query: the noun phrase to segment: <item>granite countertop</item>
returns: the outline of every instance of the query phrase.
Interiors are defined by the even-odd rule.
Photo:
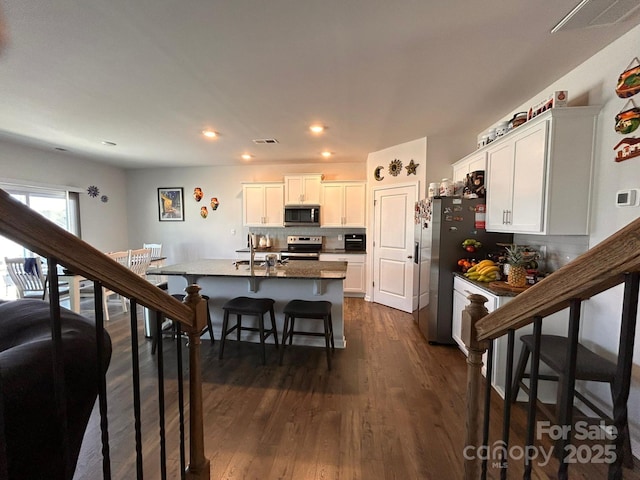
[[[147,275],[192,275],[198,277],[212,276],[217,277],[255,277],[274,278],[307,279],[315,280],[326,279],[346,279],[347,262],[339,261],[290,261],[285,264],[272,267],[267,271],[266,267],[256,263],[251,271],[247,261],[222,260],[214,259],[202,259],[192,262],[164,266],[148,270]]]
[[[325,253],[328,254],[366,254],[366,251],[348,251],[344,249],[323,249],[318,252],[321,254]],[[289,251],[285,248],[273,247],[268,248],[256,248],[255,251],[257,253],[275,253],[285,252]],[[236,253],[250,253],[249,246],[244,248],[235,250]]]
[[[484,290],[493,295],[498,296],[513,297],[517,296],[520,292],[512,291],[504,289],[500,289],[492,288],[488,282],[481,282],[469,279],[462,273],[458,272],[454,272],[454,276],[459,277],[479,288]]]

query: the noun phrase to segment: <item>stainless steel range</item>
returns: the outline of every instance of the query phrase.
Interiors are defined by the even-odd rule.
[[[323,236],[287,236],[287,250],[281,252],[281,260],[318,260],[320,251],[322,248],[323,240]]]

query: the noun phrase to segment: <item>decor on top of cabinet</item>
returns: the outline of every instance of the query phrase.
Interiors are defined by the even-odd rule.
[[[636,130],[640,124],[640,108],[637,107],[633,99],[629,99],[625,104],[622,111],[615,116],[615,131],[622,134],[629,134]],[[628,108],[629,104],[634,105],[630,108]]]
[[[403,164],[402,164],[401,160],[397,159],[395,159],[389,163],[389,173],[393,176],[398,176],[402,169]]]
[[[416,174],[416,170],[419,165],[420,164],[416,164],[413,159],[411,159],[408,165],[405,167],[407,171],[407,176],[411,174],[417,175]]]
[[[380,181],[384,179],[384,178],[380,173],[384,168],[383,166],[379,166],[374,169],[374,177],[376,181]]]
[[[622,140],[613,148],[616,153],[615,162],[621,162],[635,157],[640,156],[640,139],[633,137],[627,137]]]
[[[210,201],[210,203],[212,210],[216,211],[220,203],[217,197],[212,197]]]
[[[193,196],[196,201],[196,202],[200,202],[204,195],[202,189],[199,187],[195,187],[194,189]]]
[[[467,174],[466,178],[466,182],[463,191],[463,196],[466,198],[485,198],[486,190],[484,182],[484,170],[478,170]]]
[[[162,187],[157,189],[158,195],[159,221],[184,221],[183,189],[182,187],[168,188]]]
[[[621,98],[628,98],[637,94],[640,90],[640,61],[638,57],[634,57],[625,70],[625,71],[620,74],[615,90],[617,95]]]

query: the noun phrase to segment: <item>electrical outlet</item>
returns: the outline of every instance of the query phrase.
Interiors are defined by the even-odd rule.
[[[235,236],[236,234],[236,229],[231,229],[230,233],[231,233],[232,236]]]
[[[338,241],[343,241],[343,235],[338,235]]]

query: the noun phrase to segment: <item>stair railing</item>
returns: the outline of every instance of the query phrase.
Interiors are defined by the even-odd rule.
[[[137,304],[147,308],[154,314],[157,332],[161,332],[162,321],[165,317],[177,321],[178,331],[183,330],[189,336],[189,465],[184,458],[184,438],[180,438],[182,477],[188,480],[210,480],[210,463],[204,452],[203,408],[202,403],[202,372],[200,354],[200,333],[206,325],[207,312],[206,302],[198,293],[200,289],[196,284],[188,286],[184,302],[180,302],[167,293],[72,234],[59,227],[0,189],[0,234],[48,260],[48,265],[52,326],[54,383],[58,392],[62,393],[59,411],[64,411],[64,374],[60,358],[61,346],[56,340],[60,335],[60,317],[57,269],[61,266],[94,282],[96,328],[98,333],[104,329],[102,305],[102,287],[107,287],[130,300],[133,364],[137,478],[143,478],[142,443],[140,432],[140,391],[137,353],[137,333],[138,329]],[[109,454],[105,375],[102,375],[98,401],[101,418],[103,463],[103,479],[111,478],[111,471]],[[159,342],[158,371],[160,415],[161,477],[167,479],[165,446],[163,372],[161,342]],[[184,419],[183,404],[179,401],[180,421]],[[178,374],[181,379],[181,356],[178,351]],[[182,401],[182,381],[179,381],[178,392]],[[101,363],[101,352],[96,352]],[[176,343],[180,349],[180,339]]]
[[[630,391],[640,278],[640,219],[637,219],[540,282],[532,286],[509,302],[489,314],[483,304],[488,300],[481,295],[469,295],[470,303],[462,314],[462,338],[468,350],[467,365],[467,405],[465,457],[465,480],[487,479],[487,461],[492,457],[488,450],[492,371],[493,367],[493,341],[507,335],[507,360],[504,399],[502,440],[498,460],[501,480],[507,478],[512,395],[514,338],[517,329],[533,324],[533,343],[527,413],[526,445],[522,448],[524,464],[524,478],[531,478],[538,385],[539,373],[541,325],[543,318],[569,307],[569,327],[567,347],[567,371],[564,376],[565,382],[561,407],[563,432],[567,432],[556,451],[559,457],[558,479],[568,478],[569,460],[563,453],[571,441],[572,409],[575,391],[575,374],[581,302],[623,283],[624,285],[616,377],[613,389],[613,419],[617,432],[621,432],[627,421],[627,403]],[[608,468],[608,479],[623,479],[622,434],[615,437],[615,454]],[[487,362],[484,401],[481,402],[483,356],[487,352]]]

